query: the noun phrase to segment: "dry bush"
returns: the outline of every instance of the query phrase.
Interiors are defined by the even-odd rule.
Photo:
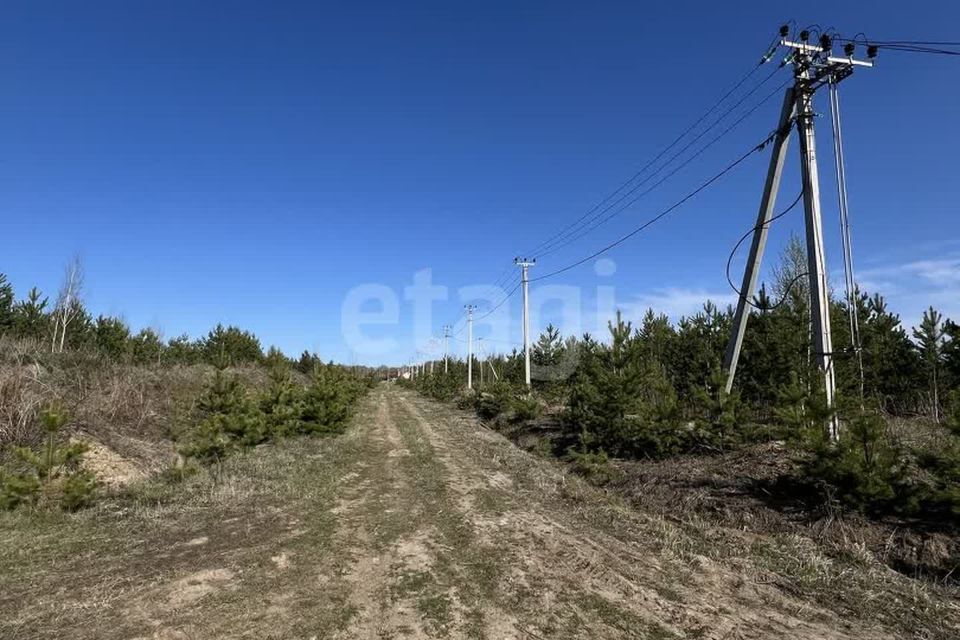
[[[41,441],[43,434],[39,424],[39,412],[46,399],[42,385],[32,374],[31,367],[0,367],[0,450],[13,446],[35,446]]]
[[[38,412],[47,404],[56,402],[72,415],[71,436],[99,442],[145,471],[166,468],[176,456],[174,439],[195,421],[195,404],[202,390],[213,378],[214,368],[208,365],[134,365],[112,361],[93,351],[81,350],[52,354],[35,341],[13,340],[0,336],[0,451],[9,449],[10,445],[28,446],[37,444],[42,437]],[[265,388],[269,382],[267,372],[261,367],[247,366],[232,370],[249,388]]]

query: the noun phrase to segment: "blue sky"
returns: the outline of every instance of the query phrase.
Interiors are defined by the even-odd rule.
[[[458,288],[492,283],[510,262],[602,199],[667,144],[755,62],[785,20],[834,26],[846,35],[862,31],[875,39],[957,40],[958,3],[837,3],[803,15],[764,2],[706,7],[701,3],[342,2],[33,2],[5,2],[0,10],[0,203],[5,231],[0,271],[7,273],[21,296],[33,284],[54,295],[65,263],[76,252],[84,258],[90,311],[121,315],[135,327],[158,326],[167,336],[203,333],[217,322],[239,324],[292,354],[307,348],[339,361],[402,362],[462,311]],[[856,73],[841,86],[856,264],[863,285],[887,295],[894,310],[913,323],[928,303],[960,318],[960,187],[955,150],[960,144],[958,58],[883,52],[875,69]],[[767,157],[759,153],[675,213],[608,254],[613,263],[589,264],[542,283],[577,287],[586,315],[615,288],[613,305],[632,309],[652,304],[675,316],[693,311],[705,297],[729,301],[723,270],[729,250],[755,217]],[[590,253],[682,196],[766,135],[776,123],[778,96],[657,190],[590,236],[544,259],[531,272],[534,276]],[[342,308],[352,289],[370,283],[395,293],[397,323],[364,327],[364,335],[393,341],[384,352],[365,354],[343,336]],[[818,127],[828,260],[833,271],[841,268],[826,95],[822,95]],[[404,291],[425,268],[449,292],[422,329]],[[777,222],[769,244],[768,264],[802,221],[798,211]],[[787,205],[798,192],[796,146],[793,139],[780,201]],[[514,320],[495,335],[510,343],[520,334],[516,298],[504,307]],[[533,328],[559,317],[548,303]]]

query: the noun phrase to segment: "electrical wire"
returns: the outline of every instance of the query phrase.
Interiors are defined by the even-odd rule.
[[[481,320],[487,317],[493,313],[503,305],[506,301],[510,299],[513,295],[520,287],[522,283],[518,282],[504,297],[501,301],[486,312],[482,315],[475,318],[475,320]],[[531,282],[534,280],[530,280]]]
[[[542,258],[582,238],[623,211],[625,207],[616,208],[659,174],[715,128],[758,90],[771,80],[782,67],[782,65],[775,69],[734,104],[647,177],[623,193],[618,198],[596,213],[589,219],[550,242],[542,244],[539,251],[534,253],[535,257]],[[721,138],[732,130],[791,81],[788,80],[749,109],[719,135],[713,138],[706,144],[636,197],[630,200],[630,205],[660,186],[702,154]],[[610,215],[606,214],[615,209],[614,213]]]
[[[829,90],[837,183],[842,245],[844,261],[845,289],[847,300],[851,346],[858,360],[859,370],[861,403],[864,397],[865,379],[861,349],[861,340],[857,301],[857,292],[853,261],[852,238],[850,229],[848,204],[842,136],[838,87],[836,82],[830,82]]]
[[[542,248],[568,232],[594,213],[641,176],[648,169],[656,163],[705,120],[746,82],[754,75],[759,68],[769,60],[769,53],[763,57],[759,63],[751,67],[749,71],[741,77],[718,99],[690,125],[685,129],[621,185],[576,220],[570,223],[531,251],[527,252],[527,255],[536,255]]]
[[[571,239],[560,246],[554,248],[544,254],[552,253],[587,235],[593,230],[632,206],[642,198],[657,188],[696,159],[738,126],[771,98],[779,93],[792,80],[788,79],[781,84],[745,113],[737,120],[712,139],[703,147],[644,191],[638,194],[601,220],[592,228]]]
[[[548,273],[529,280],[531,282],[535,282],[561,274],[585,263],[607,252],[631,238],[665,217],[727,174],[746,160],[755,153],[761,151],[773,138],[778,132],[774,131],[759,144],[753,147],[729,164],[720,171],[682,198],[636,228],[600,249],[585,257],[565,266]]]
[[[941,48],[944,47],[960,47],[960,42],[954,41],[921,41],[899,40],[874,40],[866,38],[863,34],[858,34],[852,39],[837,37],[833,39],[837,41],[876,47],[882,50],[955,56],[960,56],[960,50]]]
[[[763,223],[756,225],[741,236],[731,251],[726,262],[726,267],[725,272],[727,281],[732,290],[741,298],[743,293],[734,285],[730,273],[732,261],[737,251],[744,241],[760,228],[768,228],[771,223],[783,217],[796,207],[803,197],[805,191],[801,190],[800,194],[796,198],[787,208],[782,211]],[[744,298],[746,304],[760,311],[770,311],[775,309],[782,305],[787,299],[793,286],[801,277],[805,277],[808,273],[804,273],[795,277],[786,287],[780,300],[775,304],[769,306],[756,304],[748,299]]]

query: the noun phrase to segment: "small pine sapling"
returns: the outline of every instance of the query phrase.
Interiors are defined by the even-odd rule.
[[[41,414],[45,437],[43,444],[37,450],[27,447],[18,447],[13,450],[17,469],[0,471],[0,506],[9,509],[25,504],[55,504],[66,510],[75,510],[87,505],[94,499],[98,484],[94,475],[81,467],[82,457],[89,447],[81,442],[61,443],[61,430],[69,421],[68,415],[57,407],[50,407]]]

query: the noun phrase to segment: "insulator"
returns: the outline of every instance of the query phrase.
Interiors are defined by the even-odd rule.
[[[800,32],[800,40],[804,42],[808,42],[810,34],[808,30],[804,30]]]
[[[878,45],[869,45],[867,48],[867,56],[872,59],[877,57],[878,53]]]
[[[780,33],[781,38],[785,38],[788,36],[789,32],[789,26],[787,25],[782,25],[779,30],[779,35]]]
[[[823,51],[827,52],[831,51],[832,47],[832,40],[829,35],[823,34],[820,39],[820,44]]]
[[[844,47],[844,51],[847,57],[853,57],[855,50],[855,43],[847,43]]]

